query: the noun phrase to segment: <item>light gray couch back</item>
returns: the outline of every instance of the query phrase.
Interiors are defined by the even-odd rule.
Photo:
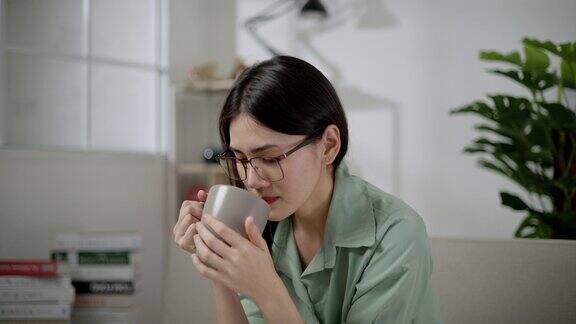
[[[576,323],[576,241],[511,239],[507,240],[432,238],[431,242],[434,261],[434,270],[432,281],[445,324],[485,324],[516,323],[529,324],[533,323],[560,324]]]

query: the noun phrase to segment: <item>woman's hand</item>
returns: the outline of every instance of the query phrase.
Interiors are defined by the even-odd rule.
[[[275,270],[272,258],[265,241],[261,235],[252,217],[248,217],[245,223],[246,231],[248,235],[248,240],[221,222],[206,214],[197,225],[198,234],[193,236],[197,251],[192,257],[193,262],[200,274],[214,282],[221,283],[234,291],[245,295],[257,302],[263,298],[271,298],[282,283]],[[221,239],[214,235],[208,228],[212,229]]]
[[[175,243],[182,249],[191,253],[195,253],[196,249],[193,238],[197,233],[196,226],[202,216],[202,212],[207,196],[206,192],[204,190],[200,190],[197,196],[199,201],[190,201],[188,200],[184,201],[181,207],[178,220],[173,229],[174,239]]]

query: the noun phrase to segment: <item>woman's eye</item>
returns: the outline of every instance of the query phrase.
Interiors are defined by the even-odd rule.
[[[262,160],[266,163],[275,163],[276,161],[276,159],[274,158],[262,158]]]

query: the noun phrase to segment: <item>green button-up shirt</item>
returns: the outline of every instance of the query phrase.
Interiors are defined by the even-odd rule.
[[[378,189],[360,178],[351,175],[343,162],[337,170],[332,198],[326,225],[323,244],[306,269],[302,270],[292,230],[292,216],[278,223],[272,250],[275,267],[300,313],[306,323],[384,323],[395,324],[412,323],[435,324],[441,322],[430,283],[432,263],[428,238],[422,219],[414,210],[397,198]],[[239,295],[242,305],[250,323],[263,323],[263,316],[256,304],[245,296]]]

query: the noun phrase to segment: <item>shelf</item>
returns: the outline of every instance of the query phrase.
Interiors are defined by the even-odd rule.
[[[197,163],[180,163],[177,167],[177,174],[201,175],[224,175],[224,171],[222,169],[219,164]]]

